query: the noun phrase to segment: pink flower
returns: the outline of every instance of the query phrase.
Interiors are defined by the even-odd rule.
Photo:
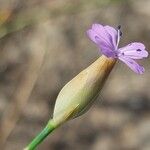
[[[119,42],[122,35],[122,33],[120,30],[121,26],[118,26],[117,30],[114,28],[110,26],[105,26],[98,24],[93,24],[91,30],[90,28],[87,32],[87,34],[92,41],[96,44],[101,51],[101,53],[108,57],[113,58],[117,58],[123,62],[127,65],[135,72],[138,74],[143,74],[144,72],[144,68],[138,64],[135,60],[136,59],[141,59],[147,57],[148,57],[148,53],[145,49],[145,48],[144,44],[137,42],[131,43],[124,47],[120,48],[118,48]]]

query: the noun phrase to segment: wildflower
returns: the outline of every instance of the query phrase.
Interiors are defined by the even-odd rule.
[[[139,74],[141,74],[144,72],[144,68],[138,65],[133,59],[141,59],[148,56],[148,52],[145,50],[145,46],[141,43],[132,43],[122,48],[118,48],[119,43],[121,35],[120,25],[117,30],[109,26],[103,26],[99,24],[93,24],[92,29],[87,31],[89,38],[96,43],[101,50],[102,54],[104,54],[89,66],[77,75],[70,81],[64,86],[58,95],[54,108],[53,115],[52,119],[49,120],[46,126],[32,141],[24,150],[33,150],[54,130],[61,125],[67,121],[75,118],[81,115],[87,111],[93,103],[95,99],[96,99],[109,75],[115,64],[118,58],[125,63],[134,71]]]
[[[138,64],[135,60],[136,59],[141,59],[145,57],[148,57],[148,53],[145,49],[145,48],[144,44],[137,42],[135,42],[131,43],[124,47],[120,48],[118,48],[118,47],[122,34],[121,29],[120,31],[121,26],[117,26],[119,27],[116,29],[110,26],[104,26],[100,24],[93,24],[91,30],[90,28],[87,32],[87,34],[92,41],[95,42],[98,47],[101,51],[101,53],[108,57],[109,58],[117,58],[123,62],[127,65],[135,72],[138,74],[142,74],[144,72],[144,68]]]

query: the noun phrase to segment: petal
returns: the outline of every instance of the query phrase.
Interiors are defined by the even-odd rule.
[[[132,59],[128,57],[124,56],[122,56],[118,58],[125,63],[127,66],[128,64],[128,68],[129,66],[135,73],[139,74],[143,74],[145,70],[144,68],[137,63]]]
[[[107,31],[111,31],[107,29],[107,27],[100,24],[93,24],[92,26],[92,30],[96,32],[101,40],[105,40],[110,47],[114,50],[116,46],[116,43],[114,46],[112,39],[112,35],[108,33],[110,32]]]
[[[106,44],[97,37],[95,39],[98,44],[100,48],[100,50],[102,53],[103,54],[107,56],[108,57],[116,58],[116,56],[117,56],[115,51],[111,50]]]
[[[88,37],[94,42],[97,44],[98,44],[95,38],[98,36],[92,29],[89,29],[87,32]]]
[[[141,59],[145,57],[148,57],[148,53],[145,49],[145,48],[144,44],[137,42],[133,42],[135,43],[132,43],[124,47],[119,49],[118,52],[119,50],[119,56],[125,56],[129,57],[133,59]]]
[[[115,55],[115,51],[114,53],[116,45],[113,44],[116,42],[113,42],[114,38],[113,36],[112,38],[112,33],[113,35],[112,31],[113,31],[116,29],[112,30],[114,29],[112,27],[110,31],[108,28],[110,27],[106,27],[105,25],[105,27],[99,24],[93,24],[91,30],[90,28],[87,32],[87,34],[92,41],[96,43],[101,50],[103,54],[107,56],[108,57],[114,57]]]
[[[101,43],[105,44],[108,48],[112,50],[112,46],[106,41],[108,40],[106,40],[100,36],[97,32],[91,29],[90,28],[87,32],[88,37],[100,47],[99,43],[100,44]]]
[[[117,30],[112,27],[107,25],[108,26],[104,26],[105,29],[111,37],[112,42],[115,48],[116,48],[118,35]]]

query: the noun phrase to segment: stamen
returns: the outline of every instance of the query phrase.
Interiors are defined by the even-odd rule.
[[[121,29],[121,25],[118,25],[117,30],[118,28],[119,36],[122,36],[122,33],[120,29]]]
[[[122,36],[122,32],[120,30],[120,36]]]
[[[121,29],[121,25],[118,25],[117,29],[118,28],[119,31]]]
[[[120,38],[122,36],[122,32],[120,31],[121,27],[121,25],[118,25],[117,30],[118,37],[117,40],[117,47],[116,45],[117,49],[119,44]]]

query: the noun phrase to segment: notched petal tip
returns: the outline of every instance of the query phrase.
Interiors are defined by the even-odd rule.
[[[140,66],[140,68],[138,74],[143,74],[145,71],[144,67]]]
[[[147,50],[144,50],[144,56],[146,59],[149,55],[149,54]]]
[[[93,30],[99,28],[99,27],[103,27],[103,25],[102,24],[94,23],[93,25],[92,23],[92,28]]]
[[[145,71],[144,67],[139,65],[139,63],[134,71],[133,69],[134,72],[140,75],[142,75]]]
[[[96,39],[95,41],[96,34],[92,31],[94,30],[91,29],[87,30],[86,35],[87,33],[87,35],[90,39],[91,40],[95,43],[97,44]]]

